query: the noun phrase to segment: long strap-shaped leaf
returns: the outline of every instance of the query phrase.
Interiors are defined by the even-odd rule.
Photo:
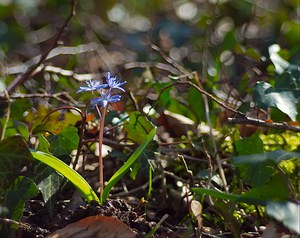
[[[31,150],[31,153],[34,158],[46,164],[61,174],[65,177],[81,192],[83,196],[87,201],[88,202],[92,202],[90,201],[95,200],[100,203],[99,199],[96,194],[84,178],[78,173],[62,161],[54,156],[40,151]]]
[[[112,187],[120,180],[142,153],[146,147],[152,140],[154,136],[156,133],[156,128],[153,128],[150,132],[146,137],[144,141],[135,151],[126,162],[110,179],[104,189],[101,202],[105,202],[107,198]]]

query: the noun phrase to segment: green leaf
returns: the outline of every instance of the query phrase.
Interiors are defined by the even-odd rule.
[[[244,197],[241,195],[234,194],[217,191],[212,189],[200,188],[191,188],[191,191],[197,194],[203,195],[207,195],[211,196],[215,198],[229,200],[235,202],[244,202],[249,204],[253,204],[260,205],[265,203],[265,201],[258,199],[246,197]]]
[[[99,199],[93,190],[87,182],[81,175],[71,168],[66,164],[57,158],[52,155],[39,151],[37,151],[31,150],[31,153],[34,158],[46,164],[57,171],[58,172],[68,179],[82,194],[87,201],[90,202],[93,200],[95,200],[99,202]]]
[[[24,138],[28,138],[28,134],[29,134],[28,128],[26,124],[22,122],[11,119],[10,119],[7,125],[7,128],[5,134],[5,138],[14,137],[12,136],[20,135]],[[2,123],[3,125],[6,118],[4,118],[2,119]]]
[[[255,101],[258,107],[261,108],[266,109],[270,107],[275,107],[282,111],[282,112],[286,114],[294,121],[296,121],[297,111],[297,105],[298,101],[293,92],[285,89],[273,89],[271,85],[271,84],[264,82],[260,81],[255,84],[253,93],[254,95]]]
[[[50,142],[50,149],[49,147],[50,152],[51,152],[57,156],[68,155],[75,149],[77,149],[77,148],[79,141],[79,137],[77,132],[77,128],[73,127],[67,127],[69,128],[64,128],[60,134],[58,135],[52,135],[48,137],[48,141]]]
[[[63,177],[54,171],[52,169],[52,172],[37,185],[42,194],[45,203],[46,203],[50,200],[52,196],[56,194],[59,190],[62,182],[63,181]]]
[[[250,198],[257,199],[263,201],[281,201],[288,200],[289,196],[289,191],[284,179],[281,175],[277,173],[272,176],[265,184],[261,186],[255,187],[246,192],[241,196],[244,198]],[[265,206],[265,203],[261,204]]]
[[[259,186],[264,184],[271,176],[275,170],[275,165],[278,165],[281,161],[286,160],[292,158],[300,158],[300,153],[292,152],[288,152],[281,150],[269,152],[264,153],[238,156],[233,157],[233,162],[238,167],[245,182],[253,186]]]
[[[278,221],[283,223],[286,227],[296,232],[300,235],[300,215],[299,217],[300,211],[300,205],[295,203],[289,202],[268,202],[266,206],[266,213],[270,216],[274,218]]]
[[[156,133],[156,128],[154,127],[146,137],[144,141],[135,151],[125,163],[110,179],[104,189],[101,201],[102,203],[105,202],[108,197],[109,193],[111,189],[126,173],[132,165],[139,157],[153,138]]]
[[[127,133],[128,138],[138,143],[142,143],[149,133],[154,127],[152,123],[144,116],[139,112],[137,111],[131,113],[129,119],[129,123],[124,126],[124,127],[128,134]]]
[[[47,139],[46,139],[44,135],[40,134],[38,134],[38,145],[37,150],[40,151],[47,153],[49,153],[49,150],[50,144]]]
[[[260,153],[264,152],[264,148],[263,141],[260,139],[258,134],[255,134],[250,137],[240,140],[235,142],[235,146],[236,150],[239,155],[246,155]]]
[[[280,89],[288,89],[293,91],[296,90],[296,97],[299,96],[300,84],[300,67],[297,65],[290,65],[283,73],[279,75],[275,75],[275,88]]]
[[[19,136],[16,136],[5,139],[0,144],[0,191],[9,181],[9,183],[17,177],[20,173],[21,169],[32,161],[33,161],[30,151],[28,149],[26,144],[23,139]]]
[[[8,210],[9,211],[6,217],[7,217],[16,221],[20,221],[21,218],[24,210],[25,204],[25,202],[38,194],[38,189],[35,184],[32,180],[28,178],[23,176],[18,176],[14,181],[12,185],[5,191],[4,196],[4,205]],[[0,233],[2,234],[4,228],[5,227],[0,225]],[[16,226],[12,225],[10,229],[14,228],[14,229],[18,228]]]
[[[212,189],[198,188],[193,188],[190,190],[198,194],[205,194],[211,196],[215,198],[228,200],[236,202],[244,202],[249,204],[262,205],[266,205],[268,201],[282,201],[287,200],[289,196],[289,192],[283,178],[278,174],[274,175],[265,185],[253,188],[246,192],[240,195],[238,194],[234,194],[226,193],[218,191]]]

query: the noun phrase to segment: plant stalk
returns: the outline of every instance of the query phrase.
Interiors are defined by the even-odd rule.
[[[101,112],[98,106],[96,106],[97,111],[100,116],[99,134],[98,138],[99,140],[99,178],[100,196],[100,202],[102,202],[102,198],[104,186],[103,166],[102,146],[103,142],[103,134],[104,128],[105,116],[107,109],[107,107],[104,107]]]

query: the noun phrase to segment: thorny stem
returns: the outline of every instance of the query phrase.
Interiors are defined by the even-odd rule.
[[[96,109],[100,117],[99,134],[99,171],[99,178],[100,196],[100,201],[102,201],[102,198],[104,186],[103,166],[102,146],[103,142],[103,134],[104,128],[105,116],[107,109],[107,107],[105,107],[101,110],[103,111],[101,113],[98,105],[96,105]]]

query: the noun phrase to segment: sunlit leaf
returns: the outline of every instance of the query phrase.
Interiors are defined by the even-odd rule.
[[[295,121],[298,113],[297,110],[297,105],[298,101],[293,92],[288,90],[277,89],[273,89],[271,85],[271,84],[261,81],[260,81],[255,84],[253,93],[254,95],[255,101],[258,107],[264,109],[270,108],[271,107],[275,107],[277,108],[286,114],[293,120]]]
[[[43,152],[31,150],[31,153],[34,158],[46,164],[57,171],[58,172],[68,179],[82,194],[89,203],[93,200],[99,201],[98,197],[97,196],[93,190],[87,182],[81,175],[71,168],[66,164],[57,158],[49,154]]]
[[[266,213],[270,216],[274,218],[278,221],[283,223],[286,227],[296,232],[300,235],[300,215],[299,217],[300,211],[300,205],[295,203],[289,202],[268,202],[266,208]]]
[[[275,67],[276,72],[280,74],[284,72],[284,71],[289,65],[289,63],[281,57],[278,53],[280,50],[280,46],[276,44],[272,44],[274,45],[269,46],[269,52],[270,58]]]
[[[55,195],[60,188],[60,186],[63,180],[63,177],[57,173],[53,171],[49,175],[38,184],[37,185],[42,194],[43,198],[45,203],[47,203],[52,196]]]

